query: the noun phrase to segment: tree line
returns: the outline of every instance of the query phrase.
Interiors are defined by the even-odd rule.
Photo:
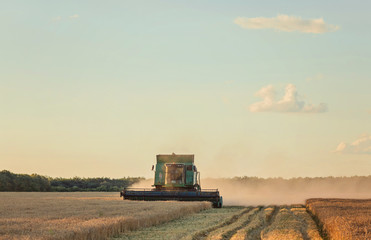
[[[81,178],[77,177],[71,178],[54,178],[43,176],[36,174],[16,174],[6,170],[0,171],[0,191],[15,191],[38,192],[48,192],[52,191],[61,192],[92,191],[116,192],[121,190],[125,187],[128,187],[144,179],[140,177],[128,177],[117,179],[113,179],[104,177],[98,178]]]

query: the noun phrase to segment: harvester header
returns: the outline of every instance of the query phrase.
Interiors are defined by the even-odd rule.
[[[157,163],[156,163],[153,189],[145,189],[125,188],[120,194],[124,199],[152,201],[159,200],[197,201],[208,201],[212,202],[214,207],[222,207],[223,200],[217,189],[207,189],[201,190],[200,181],[200,174],[194,164],[194,155],[179,155],[172,153],[174,154],[161,154],[156,156]]]

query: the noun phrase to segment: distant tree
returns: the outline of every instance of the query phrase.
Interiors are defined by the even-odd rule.
[[[116,192],[120,190],[144,179],[139,177],[133,178],[130,177],[126,178],[117,179],[103,178],[82,178],[78,177],[68,178],[55,178],[47,177],[36,174],[15,174],[3,169],[0,173],[0,191],[38,191],[42,192],[49,191],[56,191],[60,192],[73,191],[112,191]]]
[[[6,170],[4,170],[0,172],[0,191],[15,191],[15,185],[14,181],[15,179],[15,175],[12,173]]]

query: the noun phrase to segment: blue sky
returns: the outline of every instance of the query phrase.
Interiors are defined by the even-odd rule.
[[[371,97],[370,93],[371,21],[369,17],[370,3],[363,1],[279,1],[109,1],[13,1],[4,3],[0,11],[0,26],[3,30],[0,40],[0,106],[2,113],[0,120],[0,150],[1,168],[16,172],[37,173],[54,176],[140,176],[151,177],[150,167],[159,153],[195,153],[198,167],[204,176],[216,177],[249,176],[273,177],[368,175],[371,164]],[[255,94],[263,89],[270,89],[266,96],[276,93],[273,103],[268,104]],[[283,102],[286,86],[294,86],[287,94],[298,95]],[[244,18],[247,25],[236,24],[236,18]],[[317,34],[319,26],[327,29]],[[318,110],[322,102],[327,109]],[[257,111],[251,111],[251,106],[258,106]]]

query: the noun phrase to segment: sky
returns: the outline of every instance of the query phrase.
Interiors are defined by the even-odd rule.
[[[202,177],[256,176],[261,177],[304,177],[370,175],[371,166],[371,20],[369,13],[371,2],[365,1],[196,1],[153,0],[149,1],[95,1],[20,1],[5,1],[0,9],[0,168],[19,173],[35,173],[55,177],[118,177],[134,176],[153,177],[151,167],[157,154],[195,154],[195,162]]]

